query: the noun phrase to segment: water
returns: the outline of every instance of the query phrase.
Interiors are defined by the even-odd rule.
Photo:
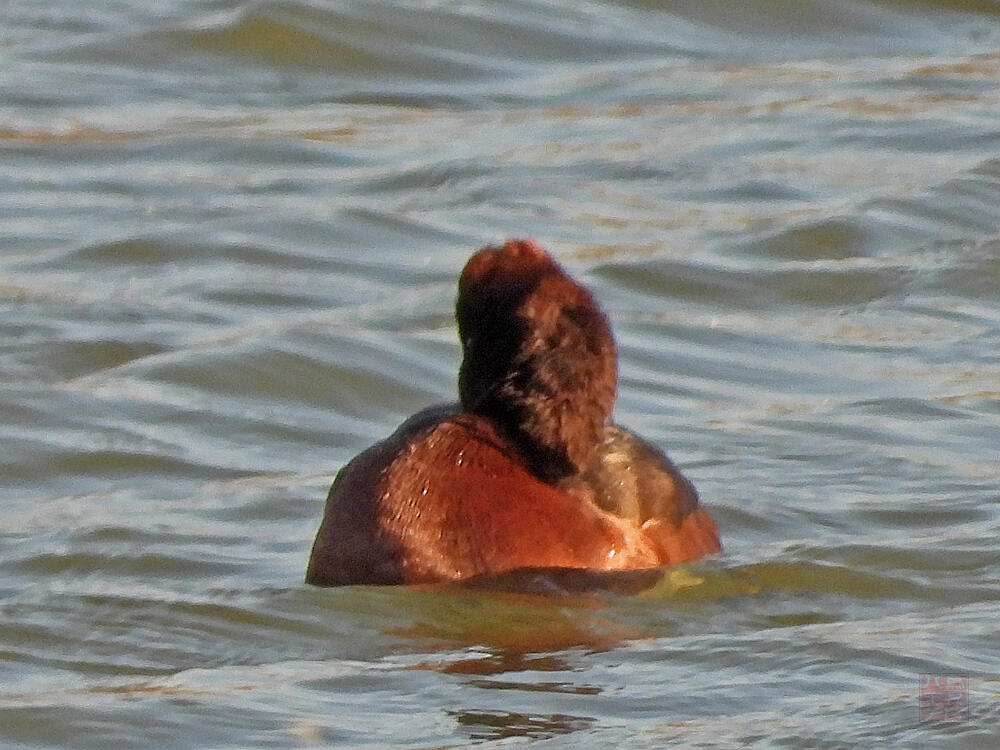
[[[727,3],[643,0],[451,2],[17,1],[4,3],[0,55],[0,743],[11,747],[138,748],[558,746],[562,747],[993,747],[1000,736],[996,612],[1000,594],[1000,85],[1000,4],[982,0]],[[317,590],[300,583],[328,484],[341,464],[424,405],[452,398],[459,354],[451,312],[457,273],[474,248],[511,236],[535,236],[596,293],[611,315],[622,350],[619,420],[663,445],[697,484],[724,537],[724,555],[667,571],[651,591],[541,596],[457,588]],[[968,714],[951,721],[920,720],[920,674],[969,676]]]

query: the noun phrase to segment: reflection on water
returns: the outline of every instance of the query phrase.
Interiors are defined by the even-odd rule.
[[[29,747],[434,747],[541,740],[591,746],[926,747],[943,741],[976,748],[996,745],[996,631],[1000,400],[1000,129],[998,6],[966,0],[771,3],[509,0],[491,2],[166,0],[159,2],[7,3],[0,50],[0,446],[0,744]],[[548,246],[608,309],[622,351],[618,419],[664,447],[694,480],[724,535],[725,555],[667,571],[619,576],[519,574],[453,588],[313,590],[300,582],[326,490],[337,467],[423,406],[452,399],[459,352],[452,316],[455,277],[472,249],[529,234]],[[968,675],[970,716],[959,723],[920,722],[919,674]]]
[[[589,717],[578,717],[561,715],[533,716],[507,712],[484,712],[462,711],[452,713],[460,727],[467,731],[470,739],[477,740],[488,740],[521,737],[540,739],[585,729],[595,723],[596,719]]]

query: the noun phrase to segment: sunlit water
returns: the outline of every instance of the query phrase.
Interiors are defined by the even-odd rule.
[[[545,747],[995,747],[1000,739],[1000,354],[1000,5],[989,0],[784,2],[311,1],[5,2],[0,61],[0,742],[12,747],[108,748],[387,747],[505,746],[542,742]],[[347,460],[425,404],[452,399],[459,353],[451,312],[456,274],[474,248],[512,236],[535,236],[596,293],[611,315],[622,351],[618,420],[660,443],[696,482],[725,539],[724,555],[666,571],[650,591],[539,595],[456,588],[318,590],[301,582],[331,476]],[[942,720],[920,713],[920,674],[968,676],[968,709]]]

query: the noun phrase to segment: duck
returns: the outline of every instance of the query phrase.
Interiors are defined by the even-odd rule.
[[[392,435],[363,451],[340,470],[332,483],[307,566],[306,583],[318,586],[426,584],[478,580],[524,570],[613,572],[648,570],[693,560],[722,551],[718,530],[692,484],[657,446],[612,421],[617,392],[617,351],[609,320],[589,291],[570,276],[544,248],[528,238],[481,249],[470,257],[459,277],[455,315],[462,353],[456,403],[430,406],[405,421]]]

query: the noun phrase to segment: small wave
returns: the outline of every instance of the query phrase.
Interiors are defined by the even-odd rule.
[[[174,42],[193,51],[238,58],[259,65],[315,71],[449,81],[515,75],[530,69],[530,62],[562,57],[609,56],[613,50],[621,52],[623,39],[596,26],[567,24],[564,15],[545,15],[542,7],[526,12],[523,18],[485,16],[444,7],[411,7],[367,1],[342,7],[327,5],[319,7],[304,3],[263,2],[219,23],[204,28],[173,32]],[[631,50],[654,47],[650,41],[632,39]]]

